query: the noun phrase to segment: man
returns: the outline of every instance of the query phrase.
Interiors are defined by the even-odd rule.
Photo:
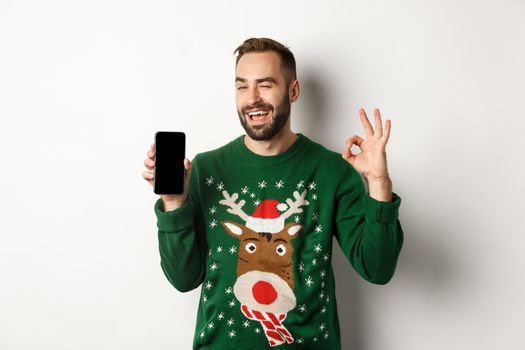
[[[335,283],[331,263],[332,237],[337,239],[346,257],[360,276],[373,283],[385,284],[393,277],[403,240],[403,233],[398,217],[400,198],[394,193],[387,169],[385,149],[391,128],[389,119],[383,128],[379,110],[375,110],[375,129],[370,123],[363,108],[359,111],[366,138],[354,136],[348,139],[342,155],[327,149],[303,135],[292,133],[290,123],[291,104],[298,99],[300,92],[293,55],[288,48],[273,40],[265,38],[250,38],[235,50],[237,54],[235,85],[238,116],[246,134],[217,149],[197,154],[193,161],[185,160],[186,175],[185,192],[181,195],[162,195],[155,204],[161,264],[166,277],[177,290],[184,292],[202,286],[193,345],[194,349],[262,349],[267,347],[318,349],[340,349],[340,336],[335,295]],[[154,144],[145,161],[147,170],[142,176],[152,185],[154,162]],[[354,143],[363,151],[356,155],[349,150]],[[362,175],[368,183],[369,193],[365,193]]]

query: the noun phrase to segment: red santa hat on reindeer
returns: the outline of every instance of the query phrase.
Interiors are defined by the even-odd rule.
[[[278,200],[270,199],[261,202],[246,222],[247,227],[257,232],[277,233],[284,229],[285,218],[281,216],[281,212],[287,211],[288,207],[285,203],[280,203]]]

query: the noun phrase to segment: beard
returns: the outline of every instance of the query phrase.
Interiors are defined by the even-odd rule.
[[[270,140],[279,132],[289,119],[291,108],[291,104],[289,100],[289,94],[287,89],[280,104],[275,109],[273,105],[266,103],[259,103],[252,105],[248,105],[237,111],[241,124],[249,137],[255,140]],[[246,119],[246,111],[254,109],[265,109],[271,111],[272,117],[267,124],[260,125],[249,125]]]

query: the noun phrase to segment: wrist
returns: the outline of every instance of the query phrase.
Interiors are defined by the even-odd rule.
[[[181,198],[167,200],[163,198],[162,202],[163,204],[163,210],[166,212],[175,210],[179,208],[186,202],[187,196],[185,196]]]
[[[393,198],[392,189],[392,180],[388,177],[381,178],[377,178],[371,179],[369,178],[367,179],[369,192],[369,196],[379,201],[386,202],[391,202]]]

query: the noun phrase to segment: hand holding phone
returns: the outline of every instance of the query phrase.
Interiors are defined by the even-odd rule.
[[[159,194],[163,201],[165,211],[173,210],[179,207],[186,201],[187,197],[188,184],[191,172],[191,162],[184,157],[185,147],[185,137],[184,133],[178,132],[158,132],[155,136],[155,144],[151,144],[151,146],[147,153],[147,159],[143,162],[148,171],[143,172],[143,178],[153,186],[155,194]]]

